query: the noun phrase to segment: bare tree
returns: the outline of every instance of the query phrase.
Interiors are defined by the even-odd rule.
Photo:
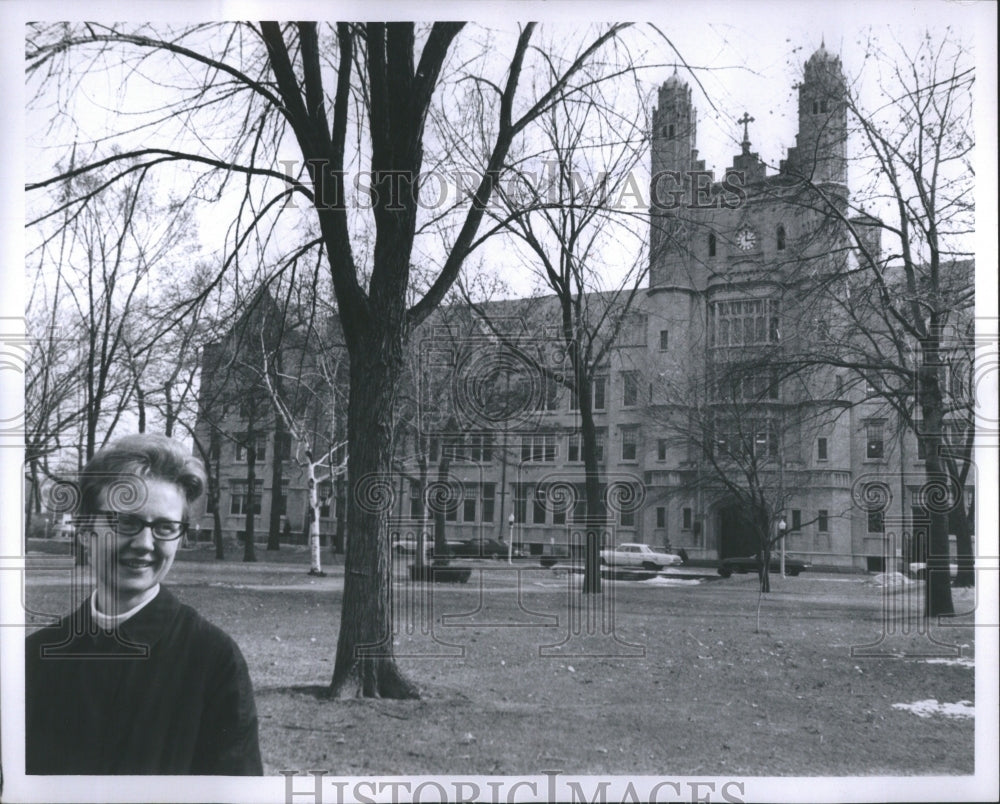
[[[386,515],[381,496],[389,470],[394,398],[409,333],[438,305],[454,282],[472,244],[512,142],[563,94],[586,92],[586,82],[573,83],[581,68],[618,36],[623,26],[607,26],[569,54],[533,97],[518,90],[532,40],[535,25],[523,26],[500,76],[475,59],[467,67],[447,63],[462,24],[440,23],[419,29],[413,23],[338,24],[328,31],[313,23],[262,23],[162,32],[118,26],[34,26],[29,30],[28,71],[41,83],[65,88],[79,50],[127,62],[152,56],[176,74],[175,63],[197,68],[198,80],[180,88],[168,107],[171,120],[211,127],[225,154],[204,149],[205,137],[181,139],[190,146],[132,147],[123,153],[145,167],[179,161],[216,170],[223,184],[233,174],[281,181],[281,189],[253,208],[248,227],[237,233],[236,244],[296,196],[307,198],[320,234],[295,251],[317,247],[324,249],[350,359],[348,480],[353,499],[347,510],[351,537],[338,648],[331,689],[335,695],[410,697],[418,692],[398,671],[388,639],[391,612]],[[443,82],[470,79],[497,125],[487,160],[480,166],[465,210],[427,292],[410,305],[408,294],[429,111]],[[374,235],[369,265],[352,242],[348,168],[364,159],[372,190],[369,213]],[[300,148],[305,175],[278,169],[277,152],[286,135]],[[96,158],[74,171],[81,174],[106,163],[119,166],[119,178],[131,169],[121,153]],[[61,177],[30,184],[40,190]],[[558,63],[550,54],[540,54],[541,61]],[[359,134],[358,142],[348,142],[349,131]],[[234,125],[219,124],[218,112]]]
[[[586,526],[584,593],[601,593],[600,552],[606,525],[606,509],[601,479],[599,434],[595,422],[595,400],[606,395],[611,357],[623,357],[622,347],[645,341],[645,318],[635,309],[650,263],[644,246],[648,215],[627,202],[637,189],[635,171],[645,157],[648,135],[645,118],[635,113],[645,105],[640,85],[626,81],[606,87],[600,78],[602,69],[615,69],[611,64],[584,70],[595,86],[584,104],[573,98],[563,98],[538,122],[542,144],[515,161],[521,179],[499,194],[500,205],[490,216],[495,227],[508,233],[526,251],[528,263],[545,291],[555,296],[543,296],[517,310],[528,323],[532,336],[556,339],[566,359],[559,366],[535,359],[531,362],[547,386],[567,388],[579,413]],[[490,323],[494,317],[487,305],[475,304],[468,292],[464,295],[493,333],[511,347],[518,348],[509,335]]]
[[[974,302],[973,269],[969,241],[974,231],[972,91],[974,69],[966,47],[949,33],[940,36],[928,32],[912,51],[899,46],[890,54],[876,41],[871,42],[872,64],[890,65],[878,75],[879,102],[874,109],[864,103],[862,92],[837,93],[829,102],[845,106],[863,149],[856,160],[869,181],[849,202],[810,174],[798,175],[802,188],[794,203],[823,212],[829,228],[839,231],[839,248],[847,266],[846,273],[817,276],[804,287],[806,308],[827,310],[822,333],[788,356],[791,364],[809,370],[818,365],[846,368],[866,390],[865,397],[881,399],[919,439],[926,480],[919,498],[930,520],[926,615],[952,615],[949,563],[948,524],[959,507],[967,511],[964,499],[972,425],[969,382],[957,373],[971,371],[968,353]],[[965,566],[971,561],[971,541],[960,526]]]

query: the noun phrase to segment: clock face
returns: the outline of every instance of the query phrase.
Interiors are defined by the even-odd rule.
[[[737,235],[736,241],[739,248],[744,251],[748,251],[754,248],[756,244],[756,235],[754,231],[744,227]]]

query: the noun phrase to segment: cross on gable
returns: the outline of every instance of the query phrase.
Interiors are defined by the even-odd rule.
[[[744,136],[743,138],[744,142],[748,142],[748,124],[751,122],[755,122],[755,118],[751,117],[745,110],[743,117],[737,120],[736,122],[744,125]]]

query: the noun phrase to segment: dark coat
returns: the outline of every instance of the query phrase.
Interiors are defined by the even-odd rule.
[[[112,633],[98,628],[91,617],[90,601],[55,625],[33,633],[26,640],[26,774],[104,775],[113,774],[262,775],[258,739],[258,722],[248,669],[240,650],[232,639],[162,587],[156,598]]]

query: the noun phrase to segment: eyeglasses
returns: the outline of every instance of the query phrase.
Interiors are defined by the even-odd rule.
[[[148,527],[155,539],[163,541],[171,541],[180,537],[188,529],[188,523],[184,522],[166,519],[146,520],[134,514],[105,510],[99,510],[94,513],[105,515],[113,526],[117,534],[123,536],[135,536]]]

